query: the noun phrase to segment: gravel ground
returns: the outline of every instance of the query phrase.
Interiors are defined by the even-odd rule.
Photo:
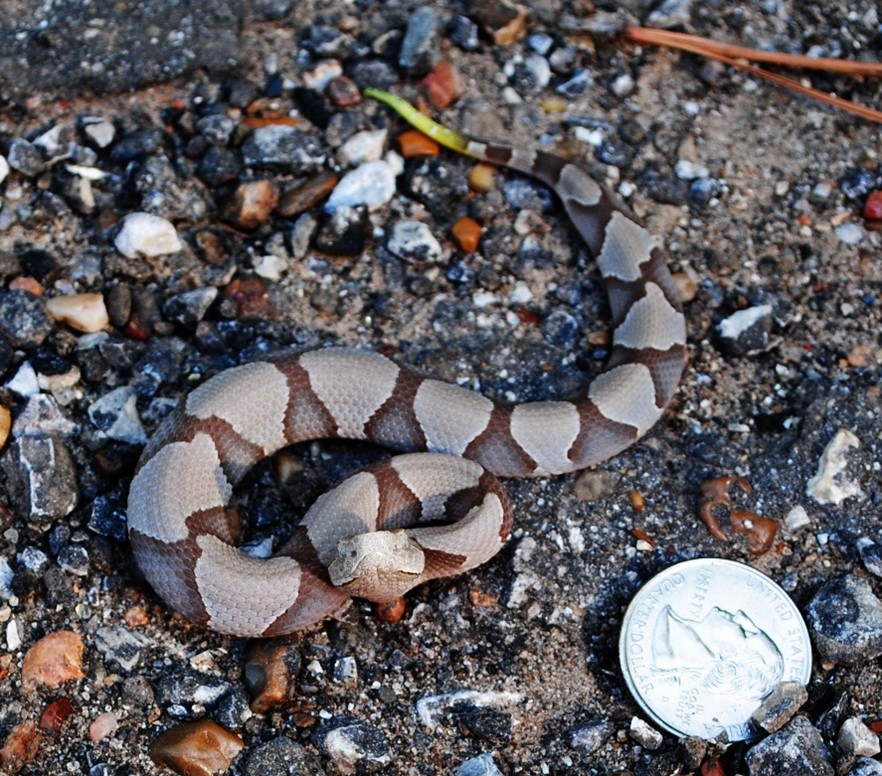
[[[150,774],[174,745],[160,735],[193,720],[214,720],[233,773],[673,774],[879,774],[882,553],[882,383],[882,268],[879,233],[865,216],[882,184],[879,128],[688,56],[622,44],[604,30],[649,12],[638,0],[599,10],[580,0],[533,2],[520,37],[491,17],[499,3],[264,2],[257,4],[152,2],[71,4],[64,10],[19,0],[0,10],[0,417],[12,415],[0,470],[0,760],[18,773]],[[264,648],[192,627],[168,610],[137,574],[125,536],[125,493],[145,437],[185,392],[218,370],[268,350],[329,344],[368,346],[494,397],[522,400],[570,396],[603,365],[605,305],[598,275],[547,190],[515,175],[498,175],[488,194],[468,191],[473,163],[450,154],[406,161],[387,197],[333,219],[313,200],[300,213],[288,191],[329,191],[323,172],[346,173],[393,149],[402,124],[383,107],[353,98],[352,84],[381,86],[414,98],[418,81],[441,60],[461,77],[458,100],[431,112],[451,128],[583,159],[597,177],[618,189],[664,243],[686,298],[691,361],[673,406],[646,439],[591,473],[508,485],[516,511],[514,538],[498,557],[474,573],[413,591],[401,622],[383,623],[361,604],[345,620]],[[701,555],[745,561],[776,579],[809,618],[815,663],[806,694],[777,717],[783,728],[756,744],[711,745],[645,729],[617,665],[618,627],[628,600],[655,572]],[[882,30],[875,3],[725,3],[667,2],[649,21],[763,49],[882,60]],[[385,454],[353,443],[306,444],[255,472],[239,497],[253,543],[279,541],[311,499],[350,470]],[[703,482],[720,475],[745,478],[751,491],[731,490],[737,506],[773,521],[777,531],[759,554],[719,516],[729,540],[715,540],[697,518]],[[882,107],[879,83],[817,75],[815,86]],[[450,237],[453,224],[466,215],[484,227],[479,250],[467,253]],[[806,491],[832,440],[843,461],[839,474]],[[159,216],[125,242],[131,212]],[[396,156],[366,171],[371,182],[395,173]],[[190,766],[208,737],[179,744]],[[424,222],[396,242],[396,224]],[[76,294],[79,310],[51,300]],[[97,22],[105,5],[121,15]]]

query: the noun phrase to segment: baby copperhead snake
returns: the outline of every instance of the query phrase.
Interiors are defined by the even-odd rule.
[[[338,348],[304,352],[285,352],[223,371],[192,391],[152,436],[138,464],[128,500],[129,535],[137,563],[151,585],[167,603],[194,622],[224,633],[254,637],[278,635],[304,629],[347,608],[351,594],[386,603],[426,580],[470,570],[493,556],[507,540],[512,522],[508,501],[496,477],[538,477],[580,470],[614,456],[650,430],[674,394],[686,361],[685,323],[674,282],[653,239],[626,208],[578,166],[551,154],[473,141],[436,124],[399,98],[370,88],[366,94],[390,106],[414,126],[457,152],[533,176],[555,191],[600,268],[610,302],[613,330],[610,362],[579,400],[500,404],[467,389],[426,377],[375,352]],[[320,438],[367,440],[400,451],[431,451],[400,456],[358,473],[318,499],[287,544],[271,559],[252,558],[235,546],[238,530],[226,509],[234,489],[251,466],[289,444]]]

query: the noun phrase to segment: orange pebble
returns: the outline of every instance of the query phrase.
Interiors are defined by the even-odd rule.
[[[462,217],[452,226],[452,233],[459,246],[463,251],[470,252],[474,252],[477,248],[479,243],[481,232],[481,227],[474,219],[467,217]]]
[[[408,130],[399,135],[397,139],[403,158],[411,158],[419,156],[437,156],[439,153],[439,146],[436,142],[417,130]]]
[[[378,603],[376,607],[376,616],[380,621],[388,623],[395,623],[401,620],[406,610],[406,604],[404,598],[398,598],[390,602],[382,603]]]

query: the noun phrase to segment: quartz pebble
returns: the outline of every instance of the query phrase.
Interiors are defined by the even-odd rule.
[[[595,720],[578,726],[572,730],[570,737],[570,745],[575,749],[579,749],[589,754],[598,750],[615,734],[614,726],[606,720]]]
[[[315,173],[323,166],[327,158],[322,146],[316,138],[294,127],[284,124],[274,124],[255,129],[241,148],[242,159],[247,166],[262,168],[269,168],[300,175]]]
[[[822,453],[816,474],[807,482],[806,494],[819,503],[837,505],[849,498],[863,496],[862,489],[857,481],[847,479],[844,475],[849,462],[849,450],[860,448],[860,439],[850,430],[843,428],[837,431]]]
[[[268,222],[279,199],[279,190],[273,181],[263,179],[244,182],[237,187],[225,209],[226,218],[239,229],[250,230],[255,229]]]
[[[0,155],[0,185],[6,179],[9,173],[10,169],[9,163],[3,155]]]
[[[126,216],[121,229],[114,241],[114,245],[120,253],[128,258],[135,258],[140,255],[152,257],[174,253],[181,251],[183,246],[172,223],[165,219],[147,212],[135,212]]]
[[[659,748],[663,742],[663,737],[661,733],[643,720],[636,716],[631,719],[629,730],[629,735],[635,742],[646,749],[653,751]]]
[[[46,301],[46,308],[48,312],[55,320],[66,324],[80,332],[93,333],[103,330],[109,323],[108,312],[102,295],[97,293],[84,293],[53,297]]]
[[[39,384],[36,372],[29,361],[24,361],[14,376],[5,385],[6,388],[23,398],[27,398],[39,392]]]
[[[858,539],[856,545],[862,562],[867,571],[878,577],[882,577],[882,545],[865,536]]]
[[[95,744],[114,734],[120,725],[115,712],[110,711],[99,714],[90,724],[88,730],[90,740]]]
[[[388,132],[384,129],[378,130],[367,130],[353,134],[340,148],[338,154],[340,163],[345,166],[357,166],[365,162],[378,160],[382,155]]]
[[[361,721],[346,717],[339,719],[331,720],[328,725],[320,728],[315,737],[319,746],[338,769],[344,772],[351,772],[357,768],[366,772],[379,770],[390,762],[392,757],[390,748],[385,736],[377,727]]]
[[[348,173],[337,183],[326,204],[326,209],[331,212],[343,206],[352,207],[365,204],[370,210],[376,210],[390,201],[396,192],[395,171],[385,159],[366,162]]]
[[[805,608],[810,630],[815,646],[824,657],[832,662],[853,665],[864,663],[882,655],[882,603],[875,595],[866,579],[850,575],[830,580],[818,591]]]

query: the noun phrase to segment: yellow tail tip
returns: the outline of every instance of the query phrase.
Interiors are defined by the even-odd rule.
[[[441,125],[422,113],[409,103],[397,95],[378,89],[368,87],[363,90],[364,96],[378,101],[388,106],[415,128],[442,145],[460,153],[468,154],[469,139]]]

